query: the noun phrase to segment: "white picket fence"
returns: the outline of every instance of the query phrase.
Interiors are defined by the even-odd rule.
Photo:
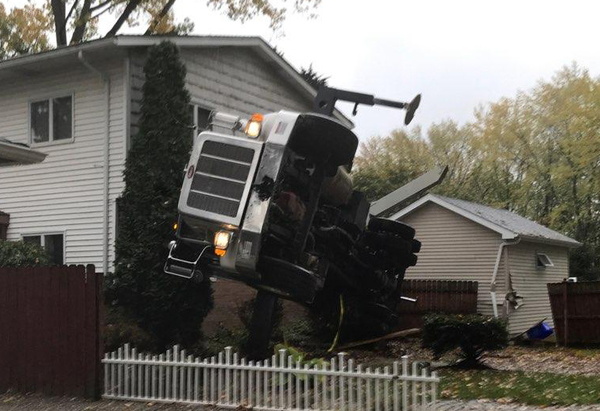
[[[201,360],[188,355],[177,346],[158,356],[138,353],[127,345],[117,351],[106,355],[103,361],[105,377],[104,398],[139,401],[166,402],[213,405],[226,408],[247,408],[255,410],[326,410],[363,411],[436,410],[438,379],[435,372],[429,374],[427,369],[420,370],[416,362],[410,366],[407,356],[389,366],[374,369],[357,365],[343,353],[320,365],[309,366],[296,361],[283,350],[269,360],[253,362],[242,358],[228,347],[216,357]]]

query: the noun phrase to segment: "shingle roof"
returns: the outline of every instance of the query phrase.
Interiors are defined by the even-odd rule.
[[[577,247],[582,244],[575,240],[562,234],[512,212],[504,209],[499,209],[480,204],[458,199],[432,194],[431,193],[407,207],[391,218],[397,219],[413,211],[426,203],[431,202],[435,203],[500,233],[504,239],[521,238],[531,241],[538,242],[547,242],[560,244],[572,247]]]

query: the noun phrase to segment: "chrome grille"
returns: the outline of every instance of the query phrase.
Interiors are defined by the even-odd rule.
[[[204,141],[196,167],[196,173],[191,184],[191,189],[187,201],[187,206],[200,210],[232,217],[237,215],[246,184],[250,176],[250,171],[254,155],[254,149],[213,141]]]

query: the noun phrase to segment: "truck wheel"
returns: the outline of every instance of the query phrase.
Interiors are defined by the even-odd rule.
[[[329,164],[336,167],[342,165],[346,165],[351,163],[355,155],[358,145],[358,139],[355,134],[340,123],[334,121],[330,118],[313,114],[301,114],[298,118],[296,122],[293,134],[290,136],[289,147],[299,154],[320,161],[325,161]]]
[[[382,218],[372,217],[369,221],[368,226],[369,230],[377,232],[377,231],[381,231],[393,233],[398,235],[407,240],[412,240],[415,236],[415,229],[409,225],[396,221]]]
[[[267,290],[284,298],[303,303],[312,303],[315,297],[316,292],[322,288],[324,281],[312,272],[297,265],[278,259],[270,257],[261,257],[258,266],[258,271],[261,273],[262,281],[256,284],[256,288]]]

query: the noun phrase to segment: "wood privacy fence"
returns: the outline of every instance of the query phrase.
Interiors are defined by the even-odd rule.
[[[558,342],[563,345],[571,344],[600,343],[600,282],[584,282],[576,283],[565,282],[547,284],[555,328]]]
[[[402,286],[402,295],[408,297],[417,299],[416,303],[409,302],[404,300],[400,302],[399,313],[400,325],[399,329],[421,328],[423,324],[423,315],[434,312],[452,314],[473,314],[477,313],[478,282],[474,281],[419,280],[404,280]]]
[[[94,266],[69,266],[22,268],[0,268],[0,393],[12,388],[24,392],[37,391],[53,395],[84,396],[90,398],[99,397],[101,386],[101,358],[103,353],[101,333],[102,303],[102,274],[95,272]]]
[[[359,410],[363,411],[435,410],[437,401],[438,377],[426,369],[420,369],[417,363],[410,365],[406,356],[389,366],[373,369],[356,364],[342,353],[326,362],[310,366],[296,361],[283,350],[269,360],[255,362],[242,359],[228,347],[216,357],[201,360],[188,355],[176,347],[158,356],[143,355],[128,345],[104,357],[105,389],[104,398],[143,401],[214,405],[223,408],[263,410]]]

